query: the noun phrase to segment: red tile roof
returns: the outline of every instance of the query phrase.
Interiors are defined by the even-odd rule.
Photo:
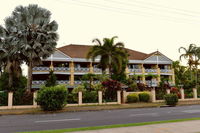
[[[64,47],[56,48],[65,54],[71,57],[72,58],[86,58],[86,56],[89,50],[92,46],[93,45],[83,45],[69,44],[71,45],[62,46]],[[129,49],[126,48],[127,52],[128,50],[129,56],[129,60],[143,60],[154,54],[156,52],[154,52],[150,54],[148,54],[137,51]]]

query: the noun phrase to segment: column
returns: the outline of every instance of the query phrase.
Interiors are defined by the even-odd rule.
[[[175,86],[175,78],[174,69],[172,69],[172,82]]]
[[[73,86],[74,84],[74,62],[73,61],[69,63],[71,64],[69,65],[70,67],[70,85]]]
[[[125,71],[126,75],[127,79],[129,76],[129,69],[127,65],[126,67]]]
[[[37,106],[37,102],[35,101],[37,97],[37,91],[34,91],[33,96],[33,106]]]
[[[99,104],[102,104],[102,91],[98,91],[98,100]]]
[[[153,87],[151,91],[152,98],[152,102],[156,102],[156,96],[155,87]]]
[[[121,91],[117,91],[117,103],[120,104],[121,104]]]
[[[184,93],[184,89],[182,87],[180,90],[181,95],[181,99],[185,99]]]
[[[195,88],[193,88],[193,98],[196,99],[197,99],[197,89]]]
[[[80,90],[78,93],[78,104],[81,105],[82,105],[82,92]]]
[[[92,63],[91,61],[89,67],[89,72],[92,73],[94,73]]]
[[[170,89],[166,89],[167,94],[170,94]]]
[[[8,107],[12,107],[13,105],[13,92],[8,92]]]
[[[158,74],[157,80],[159,84],[161,80],[160,77],[160,69],[157,65],[157,76]]]
[[[142,70],[142,80],[145,85],[145,68],[143,67],[143,63],[141,68]]]

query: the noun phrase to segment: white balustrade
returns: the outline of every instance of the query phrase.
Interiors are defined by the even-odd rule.
[[[74,71],[77,72],[89,72],[90,69],[88,68],[81,67],[79,68],[74,68]]]
[[[157,73],[157,69],[145,69],[145,72],[148,73]]]
[[[150,86],[149,87],[153,86],[157,86],[158,85],[158,81],[154,80],[146,80],[145,83],[146,81],[146,85]]]
[[[93,69],[94,73],[102,73],[102,69],[99,68],[95,68]]]
[[[68,67],[54,67],[54,71],[70,71],[70,68]]]
[[[170,69],[160,69],[160,73],[172,73],[172,70]]]
[[[31,70],[36,71],[49,71],[51,69],[48,67],[35,67]]]
[[[130,69],[129,67],[129,72],[140,73],[142,73],[142,69]]]

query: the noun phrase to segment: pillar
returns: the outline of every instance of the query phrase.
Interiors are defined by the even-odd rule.
[[[34,91],[33,96],[33,106],[37,106],[36,97],[37,99],[37,91]]]
[[[156,102],[156,95],[155,88],[154,86],[151,90],[152,100],[152,102]]]
[[[102,91],[98,91],[98,100],[99,104],[102,104]]]
[[[170,94],[170,89],[166,89],[167,94]]]
[[[91,73],[95,72],[93,70],[92,62],[90,62],[89,68],[89,72]]]
[[[157,65],[157,76],[158,74],[157,80],[159,84],[161,80],[160,77],[160,69]]]
[[[74,61],[70,62],[70,85],[73,86],[74,84],[74,62],[72,62]]]
[[[12,107],[13,105],[13,92],[8,92],[8,107]]]
[[[142,71],[142,80],[145,85],[145,68],[143,67],[143,63],[142,65],[142,69],[141,67]]]
[[[126,67],[125,72],[127,79],[129,76],[129,69],[127,65]]]
[[[197,89],[195,88],[193,88],[193,98],[196,99],[197,99]]]
[[[175,84],[175,78],[174,69],[172,69],[172,84],[176,85]]]
[[[180,90],[181,95],[181,99],[185,99],[184,93],[184,89],[182,87]]]
[[[78,93],[78,104],[81,105],[82,105],[82,92],[80,90]]]
[[[117,103],[120,104],[121,104],[121,91],[117,91]]]

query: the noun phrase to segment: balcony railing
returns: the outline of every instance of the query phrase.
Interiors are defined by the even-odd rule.
[[[145,73],[157,73],[157,69],[145,69]]]
[[[54,71],[70,71],[70,68],[68,67],[54,67]]]
[[[142,73],[142,69],[129,69],[129,72],[140,73]]]
[[[57,83],[60,84],[70,84],[70,81],[68,80],[58,80]]]
[[[160,72],[163,73],[172,73],[172,70],[170,69],[160,69]]]
[[[88,68],[81,67],[79,68],[74,68],[74,71],[77,72],[89,72],[91,70]]]
[[[154,80],[147,80],[145,81],[146,85],[148,85],[150,87],[154,86],[154,87],[158,85],[158,81]]]
[[[32,81],[32,85],[44,85],[46,81],[44,80],[35,80],[37,81]],[[56,82],[59,84],[68,84],[71,83],[67,80],[57,80]]]
[[[102,73],[102,69],[99,68],[95,68],[93,69],[94,73]]]
[[[49,71],[51,69],[48,67],[35,67],[31,70],[36,71]]]

